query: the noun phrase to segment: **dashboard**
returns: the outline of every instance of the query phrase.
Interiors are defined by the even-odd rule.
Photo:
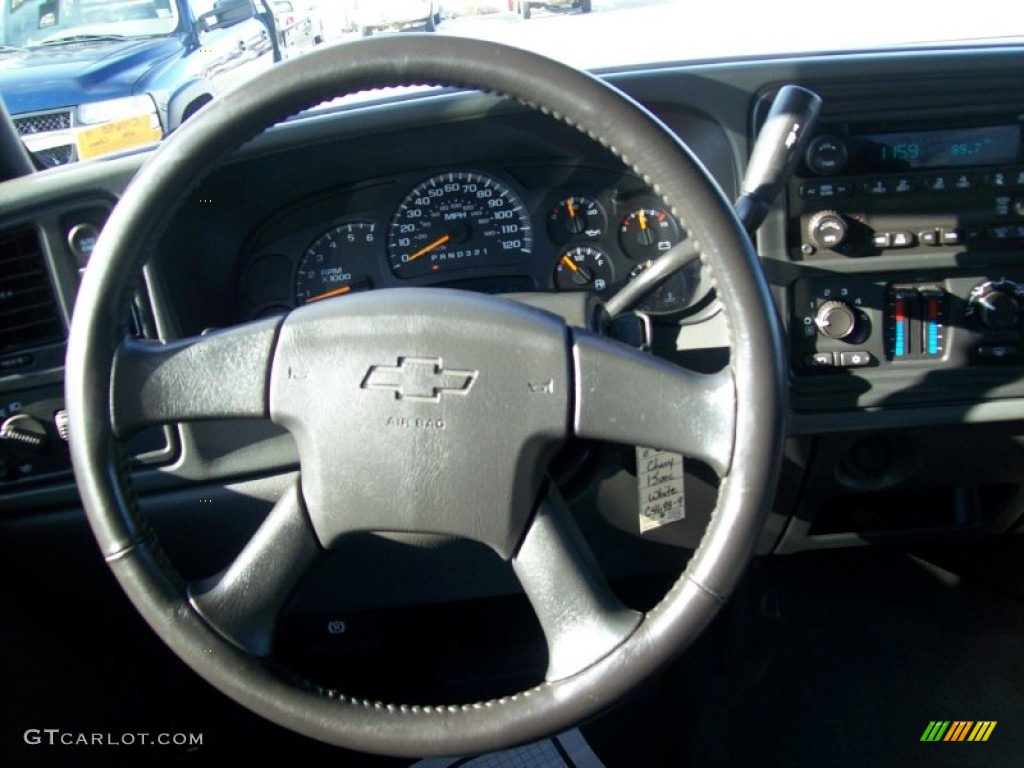
[[[282,210],[249,237],[239,268],[241,310],[244,317],[261,317],[336,296],[383,287],[440,286],[492,293],[587,291],[606,299],[687,235],[654,194],[637,177],[579,164],[536,163],[433,170],[368,181],[322,194]],[[659,315],[680,314],[707,294],[698,262],[682,272],[642,302],[642,310]]]
[[[1001,534],[1020,520],[1016,490],[1024,481],[1024,99],[1018,86],[1024,71],[1019,49],[941,50],[670,66],[617,73],[609,79],[647,106],[691,148],[730,200],[736,198],[751,145],[773,93],[788,81],[817,91],[826,105],[810,150],[755,239],[789,341],[789,436],[776,503],[757,548],[762,555],[892,540]],[[153,236],[151,259],[129,318],[135,334],[160,339],[196,334],[360,291],[409,286],[439,286],[502,294],[586,291],[608,298],[687,235],[671,210],[612,154],[560,123],[489,96],[439,90],[369,106],[336,107],[283,124],[254,140],[208,175]],[[77,507],[62,430],[62,351],[79,275],[102,224],[145,156],[134,155],[16,180],[0,220],[0,246],[5,265],[22,260],[43,277],[35,335],[6,334],[0,351],[0,406],[9,432],[36,436],[6,444],[0,480],[0,510],[12,520],[38,519],[50,510]],[[174,519],[173,493],[232,493],[260,515],[270,507],[276,480],[297,467],[294,444],[271,424],[186,424],[141,435],[131,449],[145,502]],[[640,540],[693,548],[715,504],[714,480],[696,464],[686,474],[687,519],[639,536],[634,455],[594,446],[569,458],[567,488],[586,487],[573,502]],[[709,276],[694,264],[640,307],[652,320],[651,352],[677,364],[713,371],[729,358]],[[221,539],[240,536],[226,520],[188,557],[216,562]]]

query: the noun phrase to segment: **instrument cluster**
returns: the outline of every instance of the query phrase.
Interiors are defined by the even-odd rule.
[[[247,318],[286,312],[295,307],[373,289],[412,286],[444,286],[491,293],[589,291],[607,299],[687,236],[685,231],[659,198],[637,178],[617,171],[573,166],[536,165],[511,168],[459,168],[373,181],[304,200],[280,212],[249,238],[239,269],[241,312]],[[696,261],[647,297],[639,308],[653,315],[675,316],[697,303],[710,289]]]

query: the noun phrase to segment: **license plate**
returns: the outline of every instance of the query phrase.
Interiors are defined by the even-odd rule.
[[[77,134],[77,143],[79,158],[86,159],[152,143],[163,137],[160,128],[153,128],[151,124],[152,118],[147,114],[107,123],[83,130]]]

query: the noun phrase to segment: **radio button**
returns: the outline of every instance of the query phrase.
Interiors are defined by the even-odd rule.
[[[947,177],[943,175],[928,176],[923,180],[923,185],[926,191],[933,192],[945,192],[950,190],[953,186],[951,180]]]
[[[915,243],[915,239],[912,233],[904,231],[900,231],[891,233],[892,243],[892,247],[897,248],[903,248],[912,247]]]
[[[873,179],[863,183],[862,188],[865,193],[872,196],[887,196],[893,192],[892,182],[888,179]]]
[[[892,180],[892,191],[896,194],[909,194],[913,192],[917,189],[917,184],[916,180],[910,177],[902,177]]]
[[[985,174],[985,182],[987,186],[998,188],[1006,188],[1012,186],[1012,176],[1010,172],[1004,170]]]
[[[845,182],[809,182],[801,185],[799,192],[800,196],[805,199],[828,199],[849,196],[852,192],[852,184]]]
[[[828,136],[818,136],[812,140],[806,151],[805,158],[807,166],[817,175],[822,176],[837,174],[844,168],[849,158],[849,153],[845,143],[839,138]]]
[[[963,243],[963,236],[960,230],[954,228],[949,230],[945,228],[940,230],[941,245],[958,245]]]
[[[875,232],[872,237],[872,242],[874,247],[882,249],[891,247],[892,243],[892,237],[890,233],[886,232]]]
[[[977,183],[977,182],[975,177],[969,174],[959,174],[953,181],[954,188],[961,191],[974,189]]]
[[[940,244],[940,240],[939,231],[935,229],[918,232],[918,237],[921,243],[928,246],[935,246]]]

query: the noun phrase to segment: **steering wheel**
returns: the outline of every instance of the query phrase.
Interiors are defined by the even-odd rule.
[[[579,722],[612,702],[690,643],[725,601],[745,568],[774,490],[783,439],[784,352],[779,324],[756,256],[730,205],[689,150],[641,106],[599,79],[531,53],[484,41],[405,35],[330,47],[290,61],[214,101],[171,136],[137,174],[107,222],[80,288],[69,340],[65,382],[72,458],[82,501],[103,554],[127,595],[161,638],[195,671],[231,698],[278,724],[323,741],[367,752],[409,756],[472,754],[532,740]],[[154,238],[206,170],[269,125],[344,92],[417,83],[475,88],[515,99],[583,131],[615,153],[664,198],[711,269],[729,325],[730,362],[712,376],[687,370],[565,322],[560,316],[507,299],[441,289],[379,290],[307,305],[283,316],[164,344],[127,337],[123,312]],[[274,660],[272,642],[277,615],[308,565],[343,536],[364,530],[439,533],[483,542],[514,569],[543,629],[550,654],[545,682],[505,698],[454,705],[359,700],[303,679]],[[301,473],[230,567],[204,582],[186,583],[175,571],[140,513],[130,483],[123,440],[141,427],[196,419],[269,418],[294,435]],[[572,436],[673,451],[702,460],[720,476],[718,502],[703,540],[683,573],[655,608],[643,614],[622,605],[610,590],[546,473],[547,461]]]

